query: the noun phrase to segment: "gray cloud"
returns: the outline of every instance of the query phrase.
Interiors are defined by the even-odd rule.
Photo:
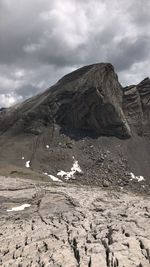
[[[119,75],[119,79],[124,85],[138,82],[148,74],[150,56],[149,49],[150,33],[149,35],[150,19],[149,12],[150,8],[150,4],[149,0],[141,1],[143,0],[116,0],[112,1],[106,0],[89,0],[85,1],[81,0],[25,0],[1,0],[0,3],[0,99],[0,106],[6,106],[22,100],[44,90],[55,82],[63,75],[83,65],[98,62],[111,62],[115,67]]]
[[[108,56],[113,64],[115,65],[117,70],[120,71],[127,70],[131,67],[133,63],[135,63],[143,61],[148,57],[150,56],[149,49],[149,42],[150,40],[148,36],[140,36],[140,38],[136,39],[128,38],[130,39],[124,38],[116,45],[118,46],[113,46],[113,47],[112,51],[109,51]],[[116,49],[117,47],[117,51]]]

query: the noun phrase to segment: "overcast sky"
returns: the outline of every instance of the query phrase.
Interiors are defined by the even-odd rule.
[[[109,62],[113,64],[122,84],[126,85],[140,82],[144,78],[150,75],[150,0],[48,0],[0,0],[0,107],[13,104],[46,89],[58,80],[63,75],[81,66],[97,62]]]

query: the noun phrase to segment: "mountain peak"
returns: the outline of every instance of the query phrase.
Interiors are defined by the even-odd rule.
[[[51,88],[44,93],[28,100],[23,103],[14,111],[12,109],[12,116],[9,111],[9,116],[6,115],[4,119],[5,123],[0,125],[0,130],[3,131],[10,126],[16,132],[18,127],[21,130],[37,134],[42,132],[46,126],[51,127],[52,123],[57,123],[62,129],[64,131],[68,133],[75,130],[89,134],[93,134],[98,136],[103,135],[113,135],[122,138],[126,138],[130,136],[130,130],[122,109],[122,89],[117,76],[112,65],[109,63],[100,63],[83,67],[65,76],[61,79]]]
[[[149,174],[149,163],[150,149],[149,145],[150,131],[150,86],[149,79],[146,79],[137,85],[134,85],[122,88],[112,65],[108,63],[99,63],[83,67],[65,76],[43,93],[33,97],[0,113],[0,145],[1,151],[0,164],[7,164],[28,168],[41,173],[47,173],[59,179],[56,174],[64,174],[64,170],[70,175],[69,171],[72,164],[78,168],[79,161],[85,177],[81,179],[82,172],[75,180],[81,183],[103,184],[106,180],[115,185],[126,184],[130,187],[135,185],[129,182],[130,171],[136,176],[141,175],[146,178]],[[136,184],[136,187],[141,189],[140,184]],[[144,161],[140,159],[143,157]]]

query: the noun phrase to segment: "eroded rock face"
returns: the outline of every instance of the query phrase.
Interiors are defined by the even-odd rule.
[[[121,138],[128,138],[135,133],[139,135],[150,136],[150,79],[147,78],[137,85],[132,85],[124,88],[123,89],[118,81],[118,78],[111,64],[101,63],[83,67],[65,76],[45,92],[32,98],[27,100],[21,104],[0,112],[0,134],[10,132],[15,135],[22,133],[37,135],[43,134],[43,132],[49,128],[52,134],[53,132],[54,125],[58,124],[61,128],[61,131],[68,135],[75,136],[77,132],[81,134],[100,136],[115,136]]]
[[[140,96],[142,109],[143,113],[143,134],[149,136],[150,136],[150,79],[148,78],[144,79],[141,83],[140,82],[137,86],[138,91]]]
[[[115,74],[113,66],[109,64],[102,63],[84,67],[64,77],[55,85],[43,94],[37,96],[26,101],[22,104],[11,109],[10,108],[4,117],[0,116],[0,129],[3,133],[11,127],[11,131],[18,133],[22,131],[34,134],[41,134],[46,127],[51,127],[55,123],[59,124],[64,132],[70,133],[70,131],[79,130],[96,135],[110,135],[122,138],[128,138],[130,135],[130,129],[126,120],[122,107],[122,88],[118,81],[117,75]]]
[[[137,134],[146,136],[150,137],[150,79],[148,78],[147,78],[137,85],[129,86],[124,88],[123,101],[123,108],[128,122],[133,132],[137,133]]]
[[[111,64],[98,64],[93,66],[82,76],[77,80],[75,85],[72,81],[69,87],[65,84],[66,87],[65,94],[61,94],[61,98],[58,102],[60,106],[56,114],[56,121],[62,125],[68,125],[74,129],[78,129],[86,131],[93,132],[99,136],[102,135],[112,135],[125,138],[130,136],[130,130],[123,112],[122,107],[122,90],[117,77]],[[61,87],[61,82],[65,82],[65,78],[60,81],[60,85]],[[75,90],[71,90],[72,87]]]
[[[124,112],[131,129],[132,129],[132,133],[135,132],[140,135],[144,134],[143,133],[143,112],[142,107],[141,100],[139,92],[137,88],[137,86],[133,85],[134,86],[129,86],[124,88],[123,101],[123,106]]]

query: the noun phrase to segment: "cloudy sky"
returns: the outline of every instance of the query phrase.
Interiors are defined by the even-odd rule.
[[[150,75],[150,0],[51,0],[0,0],[0,107],[12,105],[17,101],[21,101],[45,89],[54,83],[63,75],[81,66],[97,62],[110,62],[114,65],[119,77],[120,82],[124,85],[135,83]]]

